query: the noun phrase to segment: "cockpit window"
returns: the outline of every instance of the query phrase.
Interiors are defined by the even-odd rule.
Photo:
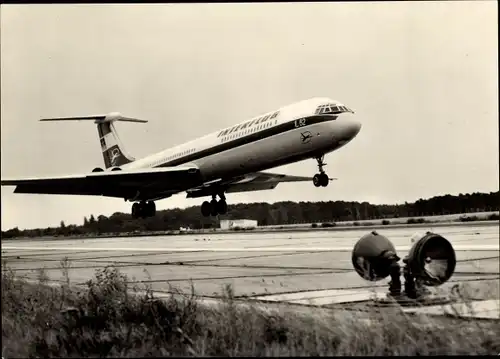
[[[354,113],[354,112],[345,106],[341,105],[330,104],[327,104],[323,105],[319,105],[315,112],[317,114],[339,114],[345,112],[350,112]]]

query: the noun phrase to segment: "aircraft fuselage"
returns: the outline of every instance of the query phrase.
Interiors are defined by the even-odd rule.
[[[258,122],[254,119],[214,133],[122,166],[122,170],[129,169],[151,167],[163,167],[185,165],[194,165],[198,167],[205,181],[209,181],[219,178],[228,178],[268,169],[319,156],[337,150],[353,139],[360,130],[361,124],[354,117],[353,112],[344,112],[336,114],[316,114],[317,107],[322,103],[339,103],[328,99],[314,99],[287,106],[256,118],[257,120],[269,116],[268,120]]]

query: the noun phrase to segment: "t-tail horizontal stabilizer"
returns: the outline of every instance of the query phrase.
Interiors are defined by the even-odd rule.
[[[123,116],[119,113],[115,112],[104,115],[85,116],[73,117],[45,118],[39,121],[79,121],[92,120],[97,126],[99,137],[105,165],[106,168],[114,167],[118,167],[136,160],[126,152],[120,140],[117,132],[113,124],[114,121],[128,122],[145,123],[149,121]]]

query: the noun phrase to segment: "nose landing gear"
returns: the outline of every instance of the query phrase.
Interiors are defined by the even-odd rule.
[[[323,167],[327,165],[324,162],[324,155],[321,156],[317,157],[316,159],[318,163],[319,173],[314,175],[313,178],[313,183],[315,187],[327,187],[329,183],[329,179],[328,175],[324,172]]]

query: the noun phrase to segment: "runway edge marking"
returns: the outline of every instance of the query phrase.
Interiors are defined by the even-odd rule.
[[[267,247],[259,248],[253,247],[249,248],[245,247],[237,248],[226,248],[222,247],[214,248],[193,247],[185,248],[147,248],[133,247],[129,248],[95,247],[57,247],[13,246],[2,246],[1,250],[38,250],[42,251],[46,250],[67,251],[108,251],[139,252],[161,252],[165,251],[174,252],[192,252],[194,251],[219,252],[294,252],[307,250],[308,251],[343,251],[352,252],[352,246],[348,247],[306,247],[308,246],[291,248],[275,247]],[[500,245],[458,245],[454,247],[455,251],[500,251]],[[402,251],[409,250],[412,246],[396,246],[396,249]]]

